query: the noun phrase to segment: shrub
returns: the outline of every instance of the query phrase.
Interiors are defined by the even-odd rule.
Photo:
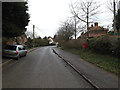
[[[82,49],[83,47],[83,43],[86,41],[82,39],[75,39],[77,40],[72,40],[59,42],[59,46],[66,47],[64,48],[69,48]]]
[[[2,48],[4,48],[5,47],[8,40],[8,38],[4,37],[2,37]]]
[[[114,44],[112,48],[113,55],[120,57],[120,39],[115,43]]]
[[[65,40],[60,40],[58,44],[58,47],[65,47]]]
[[[111,49],[112,45],[109,39],[109,36],[104,36],[100,37],[89,40],[88,46],[90,47],[88,48],[96,52],[106,54],[111,53]]]

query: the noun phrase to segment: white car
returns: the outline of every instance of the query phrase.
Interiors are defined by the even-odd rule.
[[[26,56],[27,55],[27,51],[24,46],[20,45],[7,45],[3,50],[2,56],[3,55],[5,57],[9,57],[14,58],[18,60],[21,56]]]

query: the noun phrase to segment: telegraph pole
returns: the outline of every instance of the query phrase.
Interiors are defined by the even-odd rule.
[[[75,26],[75,40],[77,35],[76,26],[76,16],[74,16]]]
[[[114,25],[113,23],[114,27],[114,35],[116,35],[116,5],[115,0],[113,0],[114,13],[114,23],[113,21]]]
[[[35,25],[33,25],[33,48],[34,46],[34,40],[35,36],[34,35]]]
[[[89,37],[89,9],[87,7],[87,40]]]
[[[35,38],[34,34],[35,26],[34,24],[33,26],[33,40]]]

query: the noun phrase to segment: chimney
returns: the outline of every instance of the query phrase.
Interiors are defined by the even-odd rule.
[[[95,26],[98,26],[98,22],[95,22]]]
[[[93,27],[93,24],[90,26]]]

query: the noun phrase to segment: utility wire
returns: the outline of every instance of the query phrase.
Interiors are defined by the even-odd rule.
[[[47,36],[47,34],[42,31],[40,30],[42,29],[40,29],[35,25],[35,28],[36,28],[41,32],[45,35]],[[30,23],[32,25],[33,25],[35,24]]]
[[[41,32],[46,35],[48,35],[42,31],[39,32]],[[36,28],[39,30],[40,30],[37,26]]]

